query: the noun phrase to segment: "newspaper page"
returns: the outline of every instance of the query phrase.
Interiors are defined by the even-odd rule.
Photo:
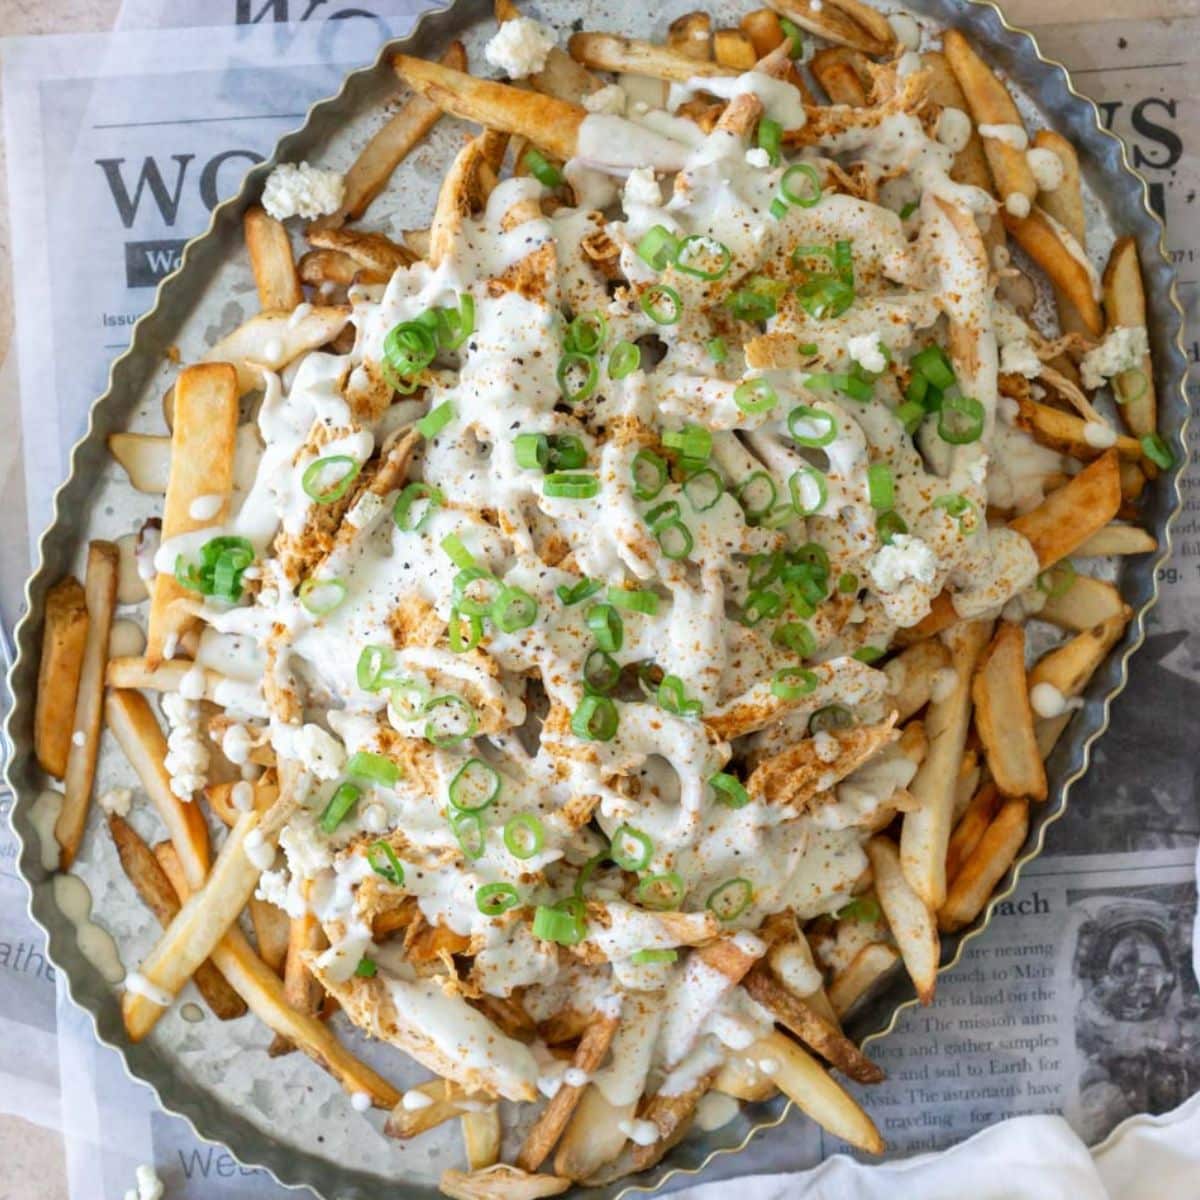
[[[1200,1087],[1200,993],[1192,941],[1200,807],[1190,749],[1200,678],[1198,506],[1190,501],[1176,534],[1176,555],[1163,572],[1163,595],[1091,772],[1016,892],[942,985],[934,1008],[903,1013],[894,1033],[870,1051],[890,1073],[886,1084],[861,1093],[896,1156],[944,1146],[1017,1112],[1061,1111],[1090,1142],[1134,1111],[1164,1112]],[[186,239],[206,224],[208,212],[319,96],[335,91],[345,71],[373,57],[380,38],[404,31],[418,4],[364,0],[223,0],[199,7],[180,0],[125,0],[117,36],[9,42],[3,51],[17,311],[46,313],[45,320],[19,322],[20,404],[26,438],[28,537],[35,538],[88,405]],[[90,1020],[68,1001],[27,918],[7,831],[0,850],[0,1079],[7,1083],[0,1106],[64,1130],[73,1200],[123,1195],[137,1162],[156,1162],[172,1197],[283,1197],[284,1190],[159,1110],[150,1092],[127,1078],[117,1054],[96,1043]],[[1194,76],[1200,61],[1200,20],[1044,25],[1038,32],[1044,51],[1073,67],[1077,85],[1100,99],[1108,122],[1125,138],[1164,215],[1194,332],[1200,271],[1199,167],[1184,149],[1200,135]],[[760,1136],[746,1154],[716,1160],[713,1177],[801,1168],[841,1148],[807,1121]],[[17,579],[0,581],[5,613],[15,612]],[[68,1104],[58,1105],[59,1078],[71,1081]],[[202,13],[210,28],[188,32]]]

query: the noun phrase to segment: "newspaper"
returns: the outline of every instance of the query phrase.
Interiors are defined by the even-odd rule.
[[[1200,992],[1193,939],[1200,809],[1192,753],[1200,687],[1200,504],[1191,499],[1176,533],[1176,555],[1163,572],[1163,596],[1090,774],[1015,893],[941,986],[934,1008],[903,1013],[894,1033],[871,1048],[890,1078],[862,1096],[896,1155],[945,1146],[1006,1115],[1061,1110],[1085,1139],[1096,1140],[1131,1112],[1163,1112],[1200,1088]],[[49,516],[51,495],[91,400],[186,239],[207,224],[208,211],[347,70],[373,58],[381,38],[402,34],[421,5],[411,0],[125,0],[116,34],[4,42],[4,93],[16,310],[43,318],[17,321],[18,386],[5,390],[5,418],[23,433],[23,453],[0,468],[24,473],[23,485],[3,489],[25,500],[0,512],[3,545],[30,547]],[[285,1191],[160,1111],[149,1091],[128,1079],[117,1054],[96,1044],[90,1020],[71,1005],[27,916],[6,827],[0,847],[0,1107],[64,1132],[72,1200],[122,1196],[139,1161],[156,1163],[173,1197],[283,1197]],[[1113,128],[1126,138],[1163,214],[1193,330],[1200,282],[1200,166],[1184,149],[1200,135],[1194,75],[1200,64],[1200,19],[1049,24],[1037,30],[1044,52],[1072,66],[1077,85],[1098,97]],[[716,1160],[713,1178],[809,1166],[838,1148],[808,1121],[762,1134],[745,1154]],[[19,602],[20,575],[6,560],[0,579],[0,611],[11,622]],[[1184,483],[1189,498],[1198,484],[1195,470]]]

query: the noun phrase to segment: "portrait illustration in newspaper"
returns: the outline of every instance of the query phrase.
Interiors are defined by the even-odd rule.
[[[1074,991],[1076,1078],[1068,1103],[1068,1117],[1088,1145],[1100,1140],[1125,1118],[1138,1113],[1158,1114],[1176,1107],[1200,1087],[1200,989],[1191,967],[1191,934],[1196,908],[1195,891],[1187,884],[1137,888],[1122,892],[1068,892],[1073,927],[1071,980]]]

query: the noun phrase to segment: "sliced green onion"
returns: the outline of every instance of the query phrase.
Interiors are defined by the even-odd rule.
[[[766,150],[769,157],[770,165],[777,166],[781,160],[782,132],[782,126],[779,122],[769,118],[763,117],[759,122],[757,133],[757,144],[759,148]]]
[[[560,170],[535,148],[527,145],[524,154],[524,160],[531,174],[543,185],[550,188],[558,188],[563,182],[563,176]]]
[[[587,451],[582,441],[578,436],[570,434],[549,436],[549,469],[553,471],[578,469],[586,465],[588,457]]]
[[[677,452],[681,458],[698,463],[706,461],[710,455],[712,446],[712,432],[703,426],[693,425],[686,425],[681,431],[665,431],[662,436],[662,441],[665,446]]]
[[[801,446],[816,448],[827,446],[835,440],[838,430],[836,418],[831,413],[806,405],[799,405],[790,411],[787,419],[788,429],[794,441]]]
[[[483,634],[483,623],[481,614],[463,612],[456,606],[451,608],[448,626],[448,639],[451,652],[458,654],[466,653],[478,644]]]
[[[725,772],[718,772],[709,778],[708,783],[717,793],[719,802],[730,808],[737,809],[745,807],[749,802],[749,793],[741,782],[732,774]]]
[[[441,731],[435,723],[435,719],[431,717],[424,727],[423,735],[426,740],[439,747],[449,747],[460,743],[473,735],[478,727],[478,717],[471,705],[459,695],[452,693],[447,693],[427,699],[422,708],[422,714],[427,715],[443,708],[451,710],[451,715],[457,712],[464,728],[460,730]]]
[[[777,592],[757,588],[749,593],[741,612],[741,622],[750,628],[780,613],[783,606],[783,597]]]
[[[360,789],[351,783],[343,782],[334,791],[319,820],[320,827],[325,834],[332,834],[354,808],[361,794]]]
[[[736,919],[753,901],[753,887],[749,880],[739,877],[724,882],[711,892],[706,901],[706,908],[717,916],[720,921],[727,922]]]
[[[899,513],[893,510],[879,514],[876,521],[876,533],[881,543],[888,545],[897,534],[908,534],[908,524]]]
[[[805,467],[795,472],[789,477],[788,484],[792,507],[799,516],[810,516],[819,513],[828,501],[828,486],[825,474],[814,467]]]
[[[643,832],[627,824],[621,824],[612,836],[609,857],[622,869],[635,872],[645,869],[649,864],[653,856],[654,848],[652,840]]]
[[[424,682],[413,678],[394,679],[390,678],[382,681],[381,687],[387,689],[390,707],[401,720],[408,721],[416,720],[421,714],[428,697],[428,689]]]
[[[608,373],[610,378],[617,380],[624,378],[639,369],[641,361],[641,349],[634,343],[622,340],[617,343],[609,353],[608,362]]]
[[[588,610],[585,619],[598,647],[605,652],[612,653],[620,651],[623,643],[623,621],[613,604],[601,603],[593,606]]]
[[[403,886],[405,879],[404,868],[390,843],[381,840],[372,844],[367,851],[366,858],[373,871],[396,886]]]
[[[900,220],[906,220],[916,212],[919,206],[917,201],[905,203],[899,211]]]
[[[434,509],[444,506],[445,501],[444,494],[436,486],[423,482],[413,482],[406,485],[398,495],[393,508],[393,521],[402,532],[417,532],[425,527]]]
[[[985,409],[977,399],[963,395],[944,395],[938,421],[938,435],[945,441],[953,445],[969,444],[978,440],[982,435],[985,419]]]
[[[754,414],[770,411],[778,402],[778,395],[768,380],[762,376],[742,381],[734,391],[734,400],[740,410],[749,414]]]
[[[1161,436],[1157,433],[1147,433],[1140,438],[1140,444],[1143,452],[1147,459],[1163,470],[1169,470],[1176,464],[1174,455]]]
[[[853,717],[849,709],[839,704],[829,704],[815,711],[810,718],[808,727],[810,734],[848,728],[853,725]]]
[[[568,351],[586,356],[594,356],[602,349],[607,336],[608,326],[606,318],[598,310],[577,315],[567,327],[564,343]]]
[[[1145,372],[1138,368],[1133,368],[1118,375],[1112,382],[1114,398],[1118,404],[1124,405],[1139,399],[1145,394],[1149,386],[1149,381]]]
[[[352,457],[345,455],[334,455],[315,460],[304,471],[301,477],[301,485],[304,492],[317,504],[327,504],[335,502],[344,497],[361,470],[361,465]],[[340,473],[331,485],[325,487],[320,486],[322,478],[329,470],[340,469]]]
[[[574,352],[569,352],[561,356],[557,369],[556,376],[561,395],[566,402],[573,404],[585,399],[594,392],[599,378],[599,369],[593,357]],[[583,380],[577,387],[573,385],[573,379],[580,371],[583,375]]]
[[[552,907],[541,905],[536,907],[532,927],[533,935],[540,939],[568,946],[578,944],[586,935],[585,909],[581,901],[577,906],[572,896]]]
[[[749,289],[742,289],[732,293],[726,303],[733,316],[738,319],[754,323],[761,323],[776,315],[777,309],[777,300],[775,296],[766,292]]]
[[[659,596],[653,591],[610,586],[607,593],[607,598],[610,603],[618,608],[653,616],[657,613],[659,602]]]
[[[675,269],[706,281],[718,280],[728,273],[732,260],[732,251],[723,243],[706,235],[694,235],[683,239],[679,244],[675,260]]]
[[[867,645],[860,648],[853,653],[852,657],[856,660],[866,664],[870,664],[882,658],[886,651],[882,648]]]
[[[950,493],[935,498],[932,503],[933,508],[945,510],[949,516],[955,520],[960,532],[974,533],[980,525],[977,507],[969,498],[958,493]]]
[[[378,969],[376,962],[369,957],[364,955],[360,960],[355,969],[354,976],[365,978],[372,978],[376,976]]]
[[[885,511],[893,508],[895,501],[895,488],[891,468],[884,464],[878,463],[869,466],[867,473],[868,496],[871,506],[877,511]]]
[[[783,622],[773,631],[771,640],[775,644],[785,647],[802,658],[811,656],[816,651],[816,639],[810,628],[802,622]]]
[[[708,340],[705,344],[705,348],[711,360],[716,363],[723,363],[728,358],[728,349],[725,340],[718,336]]]
[[[780,194],[787,203],[807,208],[817,205],[822,200],[822,185],[820,175],[812,165],[807,163],[795,163],[784,172],[780,182]]]
[[[501,777],[496,769],[479,758],[470,758],[456,773],[449,784],[448,795],[450,803],[457,811],[479,812],[491,805],[499,796],[502,786]]]
[[[1072,562],[1068,559],[1063,559],[1038,575],[1036,583],[1037,588],[1049,598],[1054,599],[1061,598],[1075,585],[1077,573]]]
[[[545,832],[543,824],[539,818],[530,813],[518,813],[508,820],[503,827],[503,840],[506,847],[514,857],[523,860],[533,857],[542,850],[545,840]]]
[[[255,556],[253,545],[245,538],[230,536],[219,536],[204,543],[200,550],[200,564],[188,563],[182,555],[177,556],[174,575],[177,581],[183,586],[207,596],[213,596],[235,603],[242,595],[244,571],[253,563]]]
[[[804,35],[800,28],[792,21],[786,17],[780,16],[779,21],[780,27],[789,40],[789,57],[797,59],[803,54]]]
[[[716,470],[706,467],[689,475],[683,485],[684,495],[695,510],[699,512],[707,511],[717,504],[724,492],[724,481]]]
[[[301,584],[298,595],[301,603],[308,612],[320,616],[326,615],[336,610],[345,600],[347,593],[346,583],[338,579],[320,579],[308,578]]]
[[[850,920],[862,923],[873,923],[879,920],[882,914],[879,904],[872,896],[862,896],[854,899],[837,911],[836,916],[839,920]]]
[[[473,589],[473,585],[481,583],[493,585],[498,589],[500,585],[493,575],[485,569],[476,565],[463,568],[455,577],[452,586],[452,595],[454,606],[464,613],[475,616],[486,616],[491,610],[493,599],[490,589],[484,590],[482,596],[479,589]]]
[[[686,890],[682,877],[676,872],[670,871],[663,873],[644,877],[639,881],[635,894],[644,907],[659,911],[676,910],[682,903]]]
[[[771,476],[763,471],[755,471],[740,484],[734,493],[742,507],[748,521],[753,524],[761,520],[774,509],[777,497],[777,491],[775,483]],[[762,504],[756,504],[751,494],[756,489],[760,491],[764,486],[769,492],[769,496]]]
[[[776,671],[772,679],[771,691],[777,698],[787,701],[796,700],[812,693],[818,685],[818,677],[813,671],[800,667],[786,667]]]
[[[485,849],[486,829],[483,819],[477,812],[454,811],[450,818],[451,829],[465,857],[472,861],[482,857]]]
[[[437,310],[439,318],[438,338],[441,348],[451,350],[459,348],[475,330],[475,305],[473,296],[467,292],[459,295],[459,305],[457,309],[449,308],[441,308]]]
[[[616,706],[610,698],[589,693],[584,696],[572,715],[571,728],[574,735],[584,740],[609,741],[615,735],[619,720]]]
[[[379,645],[367,645],[360,653],[356,669],[356,677],[358,685],[363,691],[374,692],[381,690],[385,681],[385,673],[391,669],[394,664],[394,653],[391,647]]]
[[[431,410],[417,422],[417,431],[427,440],[431,440],[453,420],[456,414],[452,402],[446,400]]]
[[[585,578],[572,585],[558,585],[555,590],[557,596],[564,606],[568,607],[587,599],[601,590],[603,586],[601,582]]]
[[[843,594],[850,594],[856,592],[859,588],[859,580],[857,575],[851,572],[844,572],[839,578],[837,582],[838,591]]]
[[[943,350],[935,345],[930,345],[912,356],[910,366],[914,373],[923,377],[931,385],[941,391],[947,390],[956,383],[956,377],[950,361]]]
[[[643,448],[636,453],[631,464],[631,474],[633,481],[633,490],[635,498],[642,501],[652,500],[660,493],[667,481],[669,473],[667,463],[658,455],[652,451]]]
[[[441,548],[454,563],[462,569],[475,568],[475,560],[457,535],[452,532],[442,539],[440,544]]]
[[[637,965],[669,964],[675,962],[679,956],[677,950],[672,948],[654,949],[650,948],[636,951],[630,956],[631,962]]]
[[[616,686],[620,678],[621,667],[612,655],[598,648],[590,651],[584,665],[582,673],[585,687],[591,692],[598,694],[607,694]]]
[[[357,751],[347,760],[345,769],[347,774],[389,787],[393,786],[401,777],[401,768],[385,755],[368,751]]]
[[[402,378],[417,375],[431,364],[437,353],[437,340],[434,330],[426,323],[419,321],[409,321],[397,324],[386,335],[383,345],[383,355],[389,366]]]
[[[514,453],[518,465],[524,469],[538,469],[545,470],[549,462],[550,453],[549,438],[543,433],[521,433],[514,440]]]
[[[654,322],[661,325],[675,325],[679,320],[683,310],[683,303],[680,295],[675,289],[663,284],[655,284],[643,291],[639,298],[639,304],[645,314]]]
[[[474,894],[478,911],[487,916],[495,917],[520,904],[520,897],[516,888],[511,884],[504,882],[497,882],[481,886]]]
[[[690,555],[694,547],[694,538],[688,526],[677,517],[659,523],[651,529],[662,554],[669,560],[678,561],[685,559]]]
[[[543,483],[543,494],[548,497],[574,499],[590,499],[600,492],[600,483],[596,476],[582,473],[554,472],[545,476]]]
[[[914,401],[906,401],[896,408],[895,413],[896,418],[908,434],[914,434],[926,415],[926,410],[921,403]]]
[[[505,585],[492,603],[491,616],[497,627],[504,633],[512,633],[530,626],[537,620],[538,606],[534,597],[522,589],[514,586]]]
[[[684,683],[677,675],[666,674],[659,684],[657,699],[660,707],[673,715],[686,716],[697,716],[704,710],[700,700],[687,698]]]
[[[778,553],[763,553],[750,556],[747,560],[747,583],[752,590],[765,587],[774,581],[779,575],[782,563],[782,556]]]
[[[796,289],[797,300],[810,316],[818,320],[832,319],[844,313],[852,306],[856,294],[852,285],[835,275],[819,275],[807,280]]]
[[[655,271],[663,271],[675,260],[679,246],[679,239],[664,226],[657,224],[649,229],[638,242],[636,252],[639,258]]]

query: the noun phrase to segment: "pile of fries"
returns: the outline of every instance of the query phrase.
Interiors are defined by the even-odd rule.
[[[163,403],[169,434],[114,434],[109,445],[135,489],[164,498],[137,538],[148,605],[144,655],[110,657],[120,555],[112,542],[90,544],[83,584],[67,577],[49,592],[36,718],[38,763],[64,786],[56,834],[65,871],[84,845],[102,724],[124,752],[155,815],[104,804],[123,871],[163,931],[121,997],[129,1038],[146,1038],[190,979],[222,1021],[251,1012],[273,1032],[272,1056],[300,1049],[339,1080],[357,1107],[388,1109],[385,1134],[406,1139],[459,1117],[468,1161],[441,1182],[450,1196],[530,1198],[652,1167],[688,1130],[709,1093],[760,1102],[781,1092],[828,1130],[870,1153],[883,1149],[876,1126],[830,1070],[863,1084],[883,1076],[842,1031],[841,1020],[900,962],[924,1004],[934,997],[942,933],[974,922],[1018,853],[1048,788],[1044,762],[1131,615],[1116,586],[1086,572],[1088,562],[1156,549],[1135,518],[1142,488],[1172,461],[1159,433],[1137,248],[1119,238],[1101,278],[1091,269],[1076,151],[1050,129],[1029,136],[1009,90],[965,39],[849,0],[777,0],[723,29],[701,11],[674,20],[661,42],[579,31],[564,45],[512,25],[504,44],[535,49],[530,71],[505,83],[471,74],[459,43],[437,63],[396,56],[396,75],[413,90],[357,155],[337,209],[295,230],[257,206],[245,212],[245,236],[262,310],[181,371]],[[403,161],[446,113],[469,123],[426,230],[369,230],[358,225]],[[337,1009],[435,1074],[404,1094],[345,1048],[327,1021]],[[1038,287],[1053,291],[1060,327],[1038,330],[1030,316]],[[521,1138],[511,1165],[501,1164],[501,1099]],[[528,22],[509,0],[496,0],[498,22]]]

